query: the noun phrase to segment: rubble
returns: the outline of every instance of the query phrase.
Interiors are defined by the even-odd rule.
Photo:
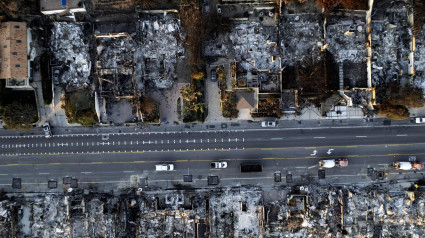
[[[67,87],[74,86],[78,87],[89,84],[89,79],[91,67],[88,42],[83,31],[83,25],[78,23],[53,22],[52,34],[50,40],[50,49],[53,55],[53,58],[63,64],[67,69],[62,74],[60,78],[62,83],[66,84]]]
[[[251,189],[253,190],[226,190],[223,192],[215,193],[211,194],[210,202],[211,212],[210,222],[212,227],[214,228],[211,233],[211,237],[229,237],[230,234],[235,237],[262,237],[263,229],[262,225],[263,209],[261,199],[262,195],[262,191]]]
[[[323,45],[323,21],[318,14],[301,14],[299,15],[286,15],[282,17],[280,32],[280,45],[282,53],[282,65],[293,65],[304,60],[302,58],[314,55],[318,55]]]
[[[183,47],[182,40],[184,36],[181,30],[180,20],[170,13],[166,15],[149,15],[140,20],[140,32],[141,36],[140,43],[140,47],[136,53],[137,60],[140,68],[142,69],[142,75],[148,83],[152,82],[155,87],[159,89],[163,89],[170,88],[173,84],[177,77],[176,69],[177,65],[177,60],[184,57],[185,51]]]
[[[425,90],[425,30],[421,30],[421,35],[415,38],[416,42],[416,46],[414,54],[415,54],[414,58],[415,66],[415,80],[414,82],[415,86],[421,88]],[[422,28],[425,29],[425,23]]]
[[[109,34],[105,35],[101,34],[96,34],[97,42],[97,73],[99,77],[99,85],[101,96],[110,97],[125,97],[132,96],[134,93],[133,65],[134,53],[136,44],[128,34],[118,33],[120,34]]]
[[[238,61],[244,70],[248,72],[252,71],[255,69],[261,70],[261,69],[273,72],[279,72],[281,69],[279,53],[277,47],[277,27],[266,27],[257,22],[250,22],[248,23],[234,23],[229,32],[218,34],[217,38],[207,43],[204,52],[206,56],[234,58]]]
[[[422,187],[414,191],[407,190],[392,184],[383,183],[362,187],[349,185],[343,186],[319,185],[267,188],[251,187],[219,188],[212,190],[153,190],[142,192],[123,191],[117,194],[82,192],[75,191],[67,194],[15,194],[0,201],[0,237],[197,237],[291,237],[424,237],[425,233],[423,226],[425,219],[425,198]]]
[[[334,55],[337,62],[340,63],[346,61],[354,63],[359,63],[366,62],[367,53],[365,44],[367,40],[365,31],[366,27],[365,20],[365,16],[361,16],[357,17],[345,17],[341,19],[340,17],[331,17],[327,18],[326,33],[326,41],[328,45],[327,49]],[[366,68],[366,65],[363,66],[363,72]]]
[[[410,63],[409,61],[412,38],[412,27],[409,21],[409,14],[412,14],[409,9],[411,8],[410,4],[405,1],[395,1],[393,4],[391,1],[379,0],[375,0],[374,7],[372,13],[371,29],[372,37],[372,80],[375,85],[385,85],[390,82],[407,80],[413,72],[411,72]]]

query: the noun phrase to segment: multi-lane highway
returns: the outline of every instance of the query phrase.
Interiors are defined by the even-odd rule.
[[[173,186],[183,183],[183,175],[191,174],[193,178],[192,186],[206,186],[206,178],[210,175],[220,176],[220,185],[241,184],[274,184],[273,177],[276,171],[281,172],[284,184],[286,174],[291,174],[296,181],[317,179],[317,161],[322,158],[348,157],[350,165],[346,168],[334,168],[326,171],[326,181],[339,182],[363,182],[368,180],[366,168],[371,167],[388,173],[388,178],[406,179],[422,177],[422,172],[416,173],[409,171],[401,174],[388,166],[395,160],[407,160],[409,156],[415,155],[418,160],[425,161],[425,127],[417,126],[400,126],[395,127],[371,127],[311,129],[283,129],[279,128],[265,129],[187,131],[86,134],[72,134],[56,135],[49,140],[40,135],[0,136],[0,184],[9,185],[12,177],[20,177],[28,187],[45,184],[51,179],[59,181],[66,176],[71,176],[79,179],[79,183],[116,184],[128,185],[141,178],[150,185]],[[258,163],[264,164],[264,172],[256,174],[241,174],[238,167],[242,163]],[[154,172],[154,165],[163,162],[173,162],[177,171],[169,172]],[[209,169],[209,161],[224,160],[229,164],[228,169],[214,170]]]

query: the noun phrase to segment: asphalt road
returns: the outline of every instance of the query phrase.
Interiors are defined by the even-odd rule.
[[[158,186],[170,188],[182,185],[186,186],[205,187],[208,176],[219,176],[220,185],[234,185],[255,184],[260,186],[286,184],[285,175],[291,174],[295,182],[302,183],[317,179],[318,170],[317,163],[320,159],[345,157],[349,158],[349,167],[326,169],[326,179],[320,182],[344,183],[351,182],[367,182],[371,180],[367,175],[369,167],[387,173],[387,179],[414,179],[423,177],[422,172],[409,171],[400,173],[388,166],[395,160],[407,161],[412,154],[420,161],[425,161],[425,126],[402,126],[398,127],[313,129],[258,129],[236,130],[119,133],[113,134],[76,134],[56,135],[51,139],[46,139],[41,135],[13,136],[0,136],[0,185],[9,189],[12,177],[22,178],[25,190],[46,189],[47,181],[52,179],[61,182],[63,177],[70,176],[78,179],[80,186],[91,183],[106,189],[108,185],[117,186]],[[240,173],[239,169],[240,163],[262,163],[264,170],[260,173]],[[175,164],[176,171],[166,172],[154,172],[154,165],[163,162]],[[228,161],[228,169],[214,170],[209,168],[209,161],[222,160]],[[192,174],[193,183],[183,183],[184,174]],[[274,183],[274,172],[281,172],[282,182]]]

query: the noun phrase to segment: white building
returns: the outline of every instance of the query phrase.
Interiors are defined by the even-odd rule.
[[[70,14],[72,19],[74,13],[79,12],[86,12],[85,6],[84,5],[83,0],[40,0],[40,11],[45,15],[65,14]]]

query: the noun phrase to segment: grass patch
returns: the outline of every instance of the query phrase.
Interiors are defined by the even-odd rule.
[[[222,103],[222,111],[223,117],[230,118],[237,118],[239,112],[236,106],[237,106],[237,99],[235,91],[230,91],[232,92],[223,92],[226,94]]]
[[[65,101],[62,107],[65,111],[67,119],[69,123],[76,123],[80,124],[84,126],[88,126],[96,124],[98,120],[95,110],[95,103],[91,93],[89,90],[79,92],[71,93],[65,93]]]
[[[141,101],[141,111],[143,115],[143,122],[148,123],[159,123],[160,118],[159,107],[159,106],[152,98],[147,96],[143,96],[140,101]]]
[[[0,115],[2,115],[4,121],[8,129],[28,129],[32,128],[32,124],[38,121],[38,117],[36,101],[35,95],[34,91],[17,91],[5,88],[5,81],[0,79]]]

